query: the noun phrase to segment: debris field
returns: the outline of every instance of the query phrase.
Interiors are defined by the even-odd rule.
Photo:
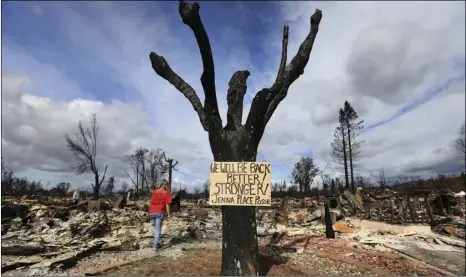
[[[358,189],[354,195],[348,191],[328,198],[273,198],[272,206],[257,209],[257,230],[260,249],[260,275],[293,275],[297,276],[328,275],[465,275],[465,196],[432,192],[420,195],[400,196],[389,190],[370,194]],[[9,275],[219,275],[221,259],[221,236],[222,220],[220,208],[208,205],[206,200],[180,200],[171,218],[164,221],[162,232],[163,249],[157,252],[151,251],[153,240],[153,228],[143,200],[127,200],[123,195],[115,198],[95,200],[82,200],[76,205],[65,199],[8,199],[2,203],[2,274]],[[326,239],[325,214],[324,203],[329,205],[330,216],[336,237],[332,239]]]

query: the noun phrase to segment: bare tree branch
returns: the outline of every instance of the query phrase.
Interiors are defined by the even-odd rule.
[[[247,86],[246,79],[250,76],[250,72],[246,70],[235,72],[229,82],[229,87],[227,95],[228,108],[227,115],[227,124],[224,129],[227,130],[237,130],[241,127],[242,123],[243,105],[244,96],[247,90]]]
[[[135,182],[128,172],[125,170],[125,172],[132,182],[134,186],[137,186],[136,182]]]
[[[151,61],[152,67],[157,74],[166,80],[170,83],[188,99],[197,113],[204,130],[208,131],[207,124],[206,116],[200,100],[194,89],[172,70],[167,62],[163,56],[159,56],[155,53],[151,52],[149,56]]]
[[[215,84],[215,70],[211,47],[209,39],[199,14],[200,7],[198,3],[187,3],[182,0],[179,3],[179,13],[184,24],[188,25],[192,30],[196,38],[201,55],[204,70],[201,76],[201,81],[205,95],[204,107],[207,117],[209,128],[215,128],[219,131],[222,126],[221,118],[219,114]]]
[[[281,101],[286,97],[288,90],[290,86],[298,77],[304,73],[304,69],[308,62],[318,30],[319,25],[322,18],[322,14],[321,10],[317,9],[311,17],[310,21],[311,25],[309,34],[300,46],[298,52],[295,56],[287,66],[285,72],[285,80],[282,88],[278,95],[272,99],[265,116],[265,125],[267,124],[276,109]]]
[[[97,152],[97,140],[99,128],[96,117],[96,114],[92,114],[90,122],[91,122],[91,129],[87,128],[85,129],[81,121],[78,123],[78,133],[75,134],[75,141],[69,135],[65,133],[65,139],[69,148],[77,160],[77,165],[74,167],[79,175],[88,172],[92,172],[94,175],[94,185],[91,186],[94,188],[94,197],[98,198],[100,187],[104,180],[106,171],[108,166],[106,166],[104,175],[101,180],[100,177],[99,170],[96,164]]]
[[[252,102],[251,108],[247,120],[246,125],[248,130],[255,129],[261,133],[266,124],[265,120],[266,112],[271,102],[279,93],[282,89],[284,84],[285,78],[285,68],[287,60],[287,51],[289,28],[288,26],[284,26],[283,32],[281,61],[280,64],[276,79],[274,83],[271,88],[265,88],[258,92],[254,98]]]
[[[165,161],[165,162],[169,163],[171,161],[169,160],[171,159],[167,158],[165,152],[164,154],[163,152],[162,157]]]
[[[139,185],[140,165],[140,161],[138,157],[134,152],[133,154],[127,155],[124,158],[125,161],[128,162],[136,177],[136,181],[133,180],[130,175],[125,169],[125,171],[130,178],[134,186],[135,192],[136,197],[139,197],[139,193],[140,189]]]
[[[99,183],[99,185],[100,187],[103,182],[104,181],[108,166],[107,164],[105,167],[104,173]]]
[[[149,151],[148,160],[148,165],[149,167],[146,173],[148,177],[144,179],[148,182],[153,185],[157,184],[161,177],[168,173],[168,168],[165,166],[164,161],[165,154],[164,153],[160,148],[156,150],[153,149]]]

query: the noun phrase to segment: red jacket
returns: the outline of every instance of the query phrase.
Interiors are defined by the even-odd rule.
[[[171,203],[171,197],[170,192],[169,192],[165,190],[155,190],[152,192],[151,199],[151,203],[149,213],[165,213],[165,209],[166,205]]]

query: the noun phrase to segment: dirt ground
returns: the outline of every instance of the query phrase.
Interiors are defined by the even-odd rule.
[[[162,275],[166,276],[170,275],[175,276],[218,276],[220,271],[221,259],[221,249],[216,249],[201,248],[199,249],[192,249],[186,250],[186,254],[176,260],[169,257],[155,257],[145,260],[137,262],[133,264],[121,267],[117,269],[105,272],[103,275],[108,276],[113,276],[117,275],[122,276],[147,276]],[[281,265],[279,266],[273,266],[267,274],[271,276],[306,276],[306,275],[285,265]],[[263,262],[267,263],[266,257]]]
[[[43,214],[50,212],[47,205],[31,204],[32,213],[38,216],[28,226],[18,216],[10,224],[11,230],[2,237],[2,247],[13,249],[17,245],[46,245],[39,254],[22,256],[8,255],[2,257],[2,276],[78,276],[89,275],[150,276],[158,275],[169,276],[205,276],[220,275],[222,238],[220,230],[222,219],[219,209],[204,209],[193,205],[164,223],[162,242],[165,248],[157,252],[152,252],[153,228],[147,213],[134,206],[100,212],[78,212],[67,220]],[[337,275],[420,276],[430,276],[447,275],[464,276],[465,252],[463,221],[457,220],[446,225],[437,224],[434,230],[426,224],[397,225],[349,217],[334,224],[336,239],[325,239],[325,226],[319,223],[322,215],[316,212],[319,205],[314,203],[316,210],[311,213],[307,208],[285,213],[278,218],[273,210],[262,213],[257,227],[260,250],[260,276],[333,276]],[[82,255],[76,255],[82,251],[96,245],[100,246]],[[77,232],[87,236],[74,237]],[[87,230],[97,227],[92,234]],[[103,234],[96,232],[103,230],[107,231]]]
[[[307,243],[316,245],[318,251],[307,250],[299,253],[280,247],[281,250],[267,246],[261,246],[261,255],[260,259],[261,275],[278,276],[327,276],[338,275],[407,276],[440,276],[439,272],[416,264],[396,254],[352,248],[337,240],[330,241],[316,238]],[[156,254],[150,258],[114,268],[97,274],[107,276],[148,276],[152,275],[177,276],[214,276],[219,274],[221,263],[221,249],[210,247],[182,249],[183,254],[177,257],[167,257],[160,254]]]

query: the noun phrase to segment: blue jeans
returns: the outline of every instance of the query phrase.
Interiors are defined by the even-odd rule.
[[[159,213],[155,212],[157,213],[151,213],[151,217],[152,223],[154,227],[154,238],[153,247],[156,248],[159,243],[161,232],[162,224],[164,219],[164,215],[163,213]]]

